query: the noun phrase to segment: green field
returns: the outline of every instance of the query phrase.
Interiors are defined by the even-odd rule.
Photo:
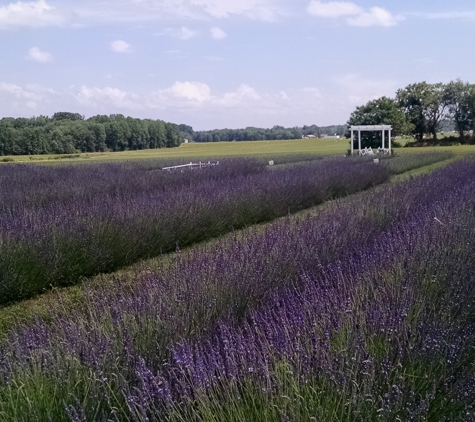
[[[266,141],[239,142],[199,143],[182,144],[179,148],[168,148],[149,150],[114,152],[91,153],[63,155],[10,156],[1,158],[0,162],[37,162],[41,163],[70,162],[87,162],[162,158],[160,159],[187,158],[193,159],[236,156],[272,157],[277,155],[298,154],[333,155],[345,155],[349,148],[349,139],[305,139],[303,140]],[[423,152],[430,150],[445,151],[451,151],[457,155],[463,155],[475,152],[475,146],[468,145],[458,146],[422,148],[398,148],[393,150],[399,155]]]
[[[312,139],[307,140],[263,141],[242,142],[198,143],[183,144],[177,148],[168,148],[148,150],[96,153],[75,154],[70,156],[62,155],[11,156],[3,158],[0,162],[5,159],[11,162],[48,162],[99,161],[162,158],[191,158],[195,159],[204,158],[236,156],[272,156],[282,154],[297,154],[340,155],[345,154],[348,148],[348,139],[332,140]]]

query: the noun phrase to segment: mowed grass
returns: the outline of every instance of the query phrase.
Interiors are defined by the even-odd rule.
[[[445,160],[434,163],[418,168],[399,174],[395,175],[391,177],[391,182],[397,182],[409,179],[409,178],[431,173],[436,170],[446,166],[464,157],[463,153],[458,155],[455,155]]]
[[[167,148],[148,150],[116,152],[106,152],[73,154],[21,156],[12,156],[0,157],[0,163],[63,163],[80,162],[123,161],[139,159],[211,159],[215,157],[229,157],[233,156],[250,157],[267,157],[271,159],[279,155],[298,154],[333,155],[346,155],[350,145],[348,139],[314,139],[267,141],[230,142],[206,143],[195,143],[183,144],[177,148]],[[475,146],[469,145],[434,147],[395,148],[394,152],[399,155],[419,153],[430,151],[449,151],[459,156],[475,153]]]
[[[426,147],[418,147],[398,148],[394,149],[395,153],[399,155],[411,154],[418,153],[422,153],[430,151],[440,151],[438,152],[446,151],[451,152],[458,156],[463,156],[475,153],[475,145],[457,145],[455,146],[448,146]]]
[[[203,158],[239,156],[248,157],[259,157],[294,154],[339,155],[345,155],[349,146],[348,139],[306,139],[304,140],[260,141],[238,142],[198,143],[183,144],[177,148],[166,148],[135,151],[91,153],[63,155],[8,156],[0,158],[0,162],[4,160],[14,160],[9,162],[60,162],[93,161],[127,160],[142,159],[156,159],[185,158],[196,159]]]

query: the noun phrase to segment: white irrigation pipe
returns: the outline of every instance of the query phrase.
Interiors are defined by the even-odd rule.
[[[199,168],[205,167],[209,167],[219,165],[219,161],[218,160],[215,164],[213,161],[213,163],[209,161],[210,162],[204,163],[200,162],[198,163],[194,163],[190,162],[189,164],[180,165],[167,167],[162,168],[162,170],[170,170],[187,167],[193,168],[191,167],[198,167],[199,165]]]

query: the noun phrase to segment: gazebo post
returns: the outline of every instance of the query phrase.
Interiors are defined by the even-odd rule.
[[[390,155],[392,151],[391,150],[391,129],[389,129],[389,139],[388,141],[389,145],[389,149]]]
[[[383,127],[382,132],[382,147],[384,150],[385,146],[385,131]]]
[[[361,131],[362,130],[358,129],[358,146],[360,152],[361,150]]]
[[[354,144],[353,146],[354,140],[354,133],[352,128],[351,131],[351,155],[353,155],[354,151]]]

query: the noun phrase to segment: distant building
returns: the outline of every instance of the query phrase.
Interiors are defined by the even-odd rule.
[[[185,144],[188,144],[189,142],[189,140],[185,138],[184,141]]]
[[[326,139],[339,139],[342,138],[338,135],[337,134],[333,135],[322,134],[321,137],[321,138]]]
[[[311,134],[309,135],[304,135],[303,134],[302,139],[309,139],[316,138],[316,136]]]

